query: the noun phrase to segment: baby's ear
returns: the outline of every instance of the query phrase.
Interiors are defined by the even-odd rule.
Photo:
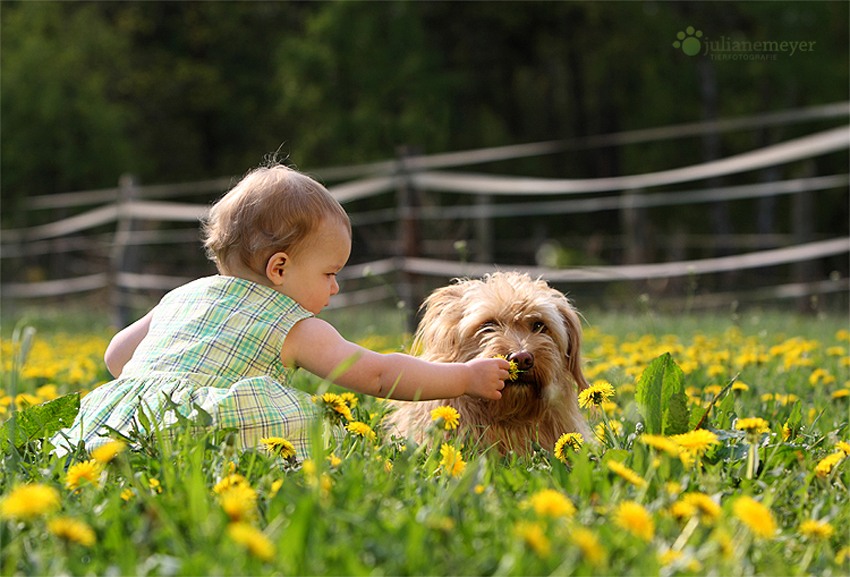
[[[288,261],[288,257],[286,253],[282,252],[277,252],[270,257],[267,262],[265,272],[268,279],[275,285],[280,285],[283,281],[284,272],[285,266]]]

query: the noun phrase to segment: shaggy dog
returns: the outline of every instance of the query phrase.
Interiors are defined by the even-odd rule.
[[[421,402],[397,402],[398,409],[388,416],[389,424],[404,436],[423,443],[431,421],[430,410],[448,404],[460,412],[460,435],[468,434],[485,447],[496,445],[502,454],[512,451],[525,455],[535,442],[551,451],[560,436],[568,432],[579,432],[589,441],[592,437],[578,406],[577,393],[588,386],[580,365],[581,326],[579,316],[567,298],[545,282],[517,272],[496,272],[478,280],[456,280],[453,284],[436,290],[423,303],[424,314],[414,338],[413,348],[421,357],[431,361],[453,362],[502,356],[515,363],[519,371],[514,381],[506,381],[501,400],[489,400],[464,396],[452,399]]]

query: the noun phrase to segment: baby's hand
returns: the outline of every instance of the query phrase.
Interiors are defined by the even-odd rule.
[[[508,379],[510,363],[506,360],[501,358],[490,358],[488,359],[474,359],[465,363],[470,370],[471,376],[466,392],[470,396],[495,400],[499,400],[502,396],[501,391],[505,386],[504,381]]]

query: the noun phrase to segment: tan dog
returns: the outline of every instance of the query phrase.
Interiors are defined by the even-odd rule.
[[[506,381],[502,399],[495,401],[465,396],[453,399],[422,402],[397,402],[399,408],[387,418],[396,431],[421,443],[431,422],[430,410],[443,405],[450,405],[460,413],[460,434],[470,434],[485,447],[496,444],[503,454],[511,450],[525,454],[535,441],[550,452],[560,436],[568,432],[580,432],[586,440],[591,440],[590,430],[578,407],[577,393],[588,386],[580,365],[581,326],[579,316],[566,297],[545,282],[517,272],[495,272],[480,280],[456,280],[453,284],[436,290],[423,303],[424,315],[414,338],[413,348],[426,360],[448,362],[502,356],[514,361],[520,371],[515,381]]]

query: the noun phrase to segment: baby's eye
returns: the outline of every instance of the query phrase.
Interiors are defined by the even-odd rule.
[[[535,321],[532,325],[532,331],[536,333],[544,333],[548,330],[544,322],[540,321]]]

